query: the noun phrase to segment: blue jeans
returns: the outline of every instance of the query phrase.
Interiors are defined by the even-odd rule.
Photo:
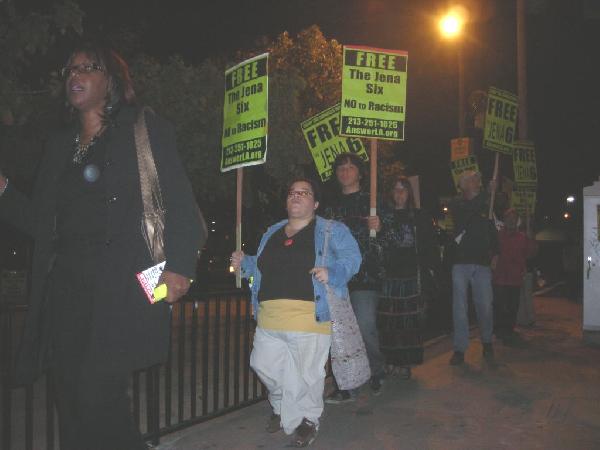
[[[369,362],[372,376],[381,376],[384,372],[384,358],[380,350],[379,343],[379,337],[376,323],[379,299],[378,292],[369,290],[357,290],[350,292],[350,300],[364,341]]]
[[[473,299],[479,324],[482,343],[491,343],[493,331],[493,296],[490,267],[476,264],[455,264],[452,269],[453,291],[453,314],[454,336],[453,342],[455,351],[465,352],[468,346],[469,340],[468,301],[468,288],[470,283],[473,294]]]

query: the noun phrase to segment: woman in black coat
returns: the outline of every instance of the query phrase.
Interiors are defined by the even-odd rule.
[[[174,130],[170,124],[152,113],[144,112],[134,106],[134,95],[126,64],[114,51],[94,46],[85,46],[72,53],[63,72],[67,105],[73,118],[71,126],[55,134],[48,140],[31,201],[0,174],[0,217],[32,236],[35,243],[33,259],[30,306],[15,369],[16,384],[29,384],[48,369],[52,372],[59,419],[61,450],[129,450],[145,448],[133,421],[126,392],[131,371],[166,361],[169,341],[170,305],[185,294],[194,275],[197,256],[206,238],[206,231],[188,180],[177,154]],[[154,264],[141,230],[143,208],[133,127],[140,114],[144,114],[165,210],[164,249],[166,263],[161,282],[167,283],[167,302],[149,304],[134,275]]]

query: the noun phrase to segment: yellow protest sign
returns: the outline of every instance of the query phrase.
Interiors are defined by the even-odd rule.
[[[453,161],[466,158],[471,155],[471,142],[470,138],[456,138],[451,140],[451,160]]]
[[[512,155],[513,146],[513,142],[515,135],[517,116],[518,101],[517,96],[509,92],[492,87],[489,87],[483,139],[483,147],[493,151]]]
[[[454,184],[458,191],[458,183],[460,175],[464,172],[468,170],[479,172],[479,168],[476,156],[472,155],[465,158],[451,161],[451,171]]]
[[[236,168],[265,163],[267,150],[268,108],[268,54],[265,53],[247,60],[225,71],[225,95],[223,113],[223,126],[221,168],[222,172]]]
[[[531,186],[515,185],[512,192],[511,201],[511,206],[516,209],[521,217],[525,217],[528,211],[530,216],[533,216],[535,212],[536,200],[536,188]]]
[[[306,141],[322,181],[326,181],[332,176],[332,165],[337,155],[348,152],[355,153],[364,161],[368,161],[368,156],[362,141],[358,138],[340,136],[340,105],[339,103],[300,123]]]
[[[404,140],[404,130],[406,101],[407,69],[408,53],[404,51],[379,49],[370,47],[358,46],[344,46],[343,58],[341,114],[341,135],[347,136],[382,139],[387,140]]]
[[[515,182],[521,185],[526,184],[536,186],[537,184],[537,172],[535,147],[532,141],[516,141],[514,145],[513,156],[513,162],[514,178]]]

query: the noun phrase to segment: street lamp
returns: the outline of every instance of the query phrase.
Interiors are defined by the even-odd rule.
[[[462,20],[459,16],[455,14],[449,13],[441,18],[439,23],[440,29],[442,36],[448,39],[453,39],[457,37],[461,33],[463,24]]]
[[[460,7],[454,7],[443,16],[440,19],[438,24],[441,35],[445,39],[454,41],[460,38],[466,19],[466,12],[464,8]],[[458,103],[459,125],[459,137],[464,137],[465,132],[464,87],[464,67],[461,44],[457,41],[458,78]]]

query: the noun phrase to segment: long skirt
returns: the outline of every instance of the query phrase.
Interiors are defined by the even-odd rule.
[[[380,342],[380,348],[386,359],[387,365],[402,366],[409,366],[423,363],[423,343],[422,330],[424,322],[424,311],[425,307],[418,277],[413,278],[402,278],[388,279],[384,281],[380,298],[378,312],[378,326]]]

